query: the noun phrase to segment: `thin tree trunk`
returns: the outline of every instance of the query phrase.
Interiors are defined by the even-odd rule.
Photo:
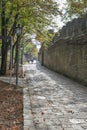
[[[15,45],[13,45],[12,48],[12,65],[13,67],[13,63],[14,55]]]
[[[7,49],[5,49],[4,54],[2,54],[1,69],[1,75],[5,75],[6,73],[7,61]],[[3,49],[2,50],[3,52]]]
[[[1,75],[5,75],[6,73],[6,69],[7,55],[7,51],[8,53],[7,47],[8,49],[7,44],[7,39],[5,39],[6,33],[7,33],[6,30],[6,24],[5,11],[5,2],[2,0],[2,7],[1,20],[2,21],[1,24],[1,31],[2,35],[4,38],[2,40],[2,46],[1,50],[2,54],[1,65]]]

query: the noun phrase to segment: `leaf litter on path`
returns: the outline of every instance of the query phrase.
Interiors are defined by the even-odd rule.
[[[7,83],[5,83],[1,81],[0,82],[0,130],[23,130],[23,94],[22,87],[21,89],[18,85],[19,88],[17,89],[15,85],[11,85],[11,86]]]

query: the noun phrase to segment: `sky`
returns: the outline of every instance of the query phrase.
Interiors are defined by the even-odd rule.
[[[66,0],[55,0],[55,3],[56,1],[59,5],[59,9],[62,10],[62,13],[65,13],[67,3]],[[56,23],[58,27],[58,29],[62,28],[64,25],[63,21],[62,20],[60,15],[58,15],[53,18],[53,22],[57,22]],[[55,29],[56,31],[58,30],[56,29]]]

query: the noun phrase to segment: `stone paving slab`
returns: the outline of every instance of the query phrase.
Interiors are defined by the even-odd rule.
[[[23,100],[24,110],[23,108],[24,126],[24,130],[87,130],[87,87],[86,87],[75,82],[63,76],[51,71],[46,68],[41,66],[38,64],[26,64],[28,65],[24,65],[25,76],[24,79],[19,78],[19,85],[23,87],[23,91],[24,95]],[[1,77],[1,81],[2,80],[6,82],[9,82],[8,78],[5,77]],[[15,84],[15,78],[12,78],[12,84]]]
[[[87,87],[81,85],[63,76],[49,70],[44,67],[39,66],[41,65],[35,64],[28,64],[24,66],[24,70],[26,71],[26,77],[23,79],[19,79],[19,85],[23,87],[24,97],[23,96],[24,107],[23,111],[24,121],[24,130],[87,130]],[[9,82],[9,78],[3,77],[0,78],[0,79],[6,82]],[[12,78],[12,84],[15,84],[15,78]]]
[[[87,87],[86,87],[75,82],[63,76],[51,71],[44,67],[42,67],[38,64],[28,64],[24,66],[26,71],[26,81],[28,85],[27,88],[27,94],[25,91],[25,96],[24,103],[29,102],[29,107],[26,105],[24,105],[26,109],[25,110],[25,115],[28,110],[32,111],[30,112],[30,118],[29,120],[26,116],[25,120],[26,124],[25,122],[24,130],[28,130],[27,125],[30,129],[29,130],[73,130],[87,130]],[[26,117],[28,120],[29,122],[26,121]],[[32,116],[32,120],[31,122],[31,118]],[[28,72],[27,70],[28,68]]]

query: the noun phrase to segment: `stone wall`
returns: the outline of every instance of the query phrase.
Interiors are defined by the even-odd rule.
[[[86,84],[87,84],[87,39],[86,35],[83,37],[81,37],[76,41],[75,42],[73,40],[65,41],[65,42],[61,40],[61,42],[57,44],[57,43],[49,48],[47,52],[46,50],[44,53],[44,65],[50,69],[55,71],[72,78],[82,82]],[[74,44],[72,43],[74,42]]]
[[[65,25],[61,31],[60,35],[63,37],[67,37],[70,36],[74,37],[81,34],[87,33],[87,13],[85,16],[77,19],[73,19],[73,21],[72,22],[68,22],[66,25],[66,27]]]
[[[69,28],[68,28],[68,31],[65,26],[61,31],[61,36],[55,37],[58,39],[52,39],[55,41],[53,45],[52,46],[48,48],[48,50],[43,52],[41,51],[39,55],[41,63],[42,61],[42,56],[43,58],[43,62],[44,66],[48,67],[50,69],[60,73],[74,79],[83,83],[86,85],[87,85],[87,32],[86,34],[87,29],[87,17],[84,19],[86,20],[85,25],[86,27],[83,27],[84,29],[79,28],[79,30],[85,30],[83,31],[78,32],[78,33],[75,31],[71,33],[68,32]],[[73,23],[69,23],[70,25],[69,27],[72,25],[73,27],[74,28],[75,23],[71,22]],[[64,30],[64,29],[67,30],[67,32],[65,31]],[[77,33],[78,35],[75,34]],[[68,24],[66,25],[68,26]],[[42,55],[43,53],[43,57]],[[80,25],[79,26],[80,28]],[[68,36],[70,37],[67,37]]]
[[[87,33],[87,14],[82,17],[77,19],[73,19],[72,21],[67,23],[66,26],[65,26],[60,30],[60,34],[59,35],[55,35],[52,41],[54,42],[52,43],[54,43],[61,38],[68,37],[66,38],[71,37],[72,37],[72,38],[80,35],[83,34]]]

